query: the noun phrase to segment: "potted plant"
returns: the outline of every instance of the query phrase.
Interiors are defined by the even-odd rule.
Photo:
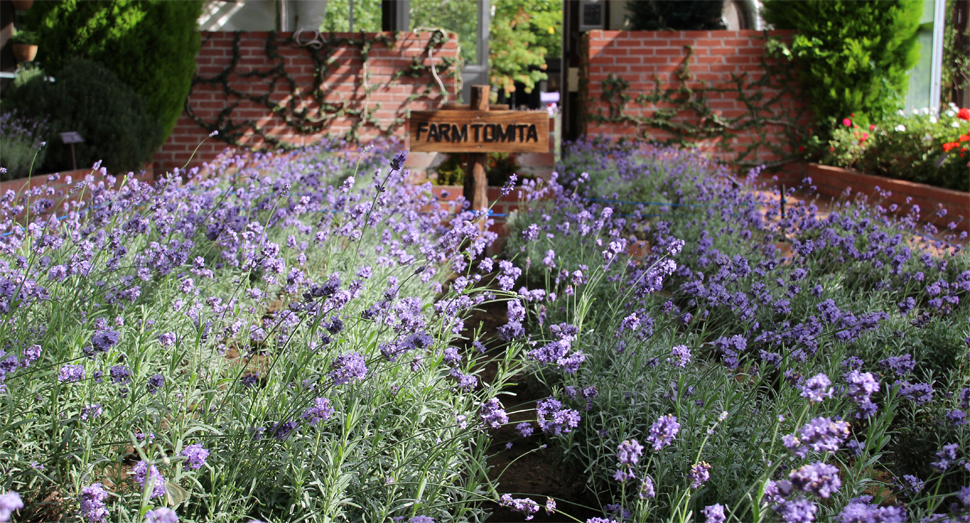
[[[13,43],[12,49],[14,55],[19,62],[30,62],[34,60],[38,51],[38,38],[35,32],[24,30],[18,30],[11,39]]]
[[[12,0],[13,7],[17,10],[21,10],[21,11],[30,9],[34,1],[35,0]]]

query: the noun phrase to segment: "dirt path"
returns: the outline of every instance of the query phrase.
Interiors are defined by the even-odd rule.
[[[499,495],[507,493],[517,498],[528,497],[544,507],[548,496],[554,498],[559,508],[567,509],[570,514],[583,520],[600,515],[599,511],[584,510],[583,505],[594,507],[596,503],[587,490],[581,471],[567,470],[557,457],[557,450],[549,444],[545,435],[535,427],[535,404],[549,395],[538,383],[531,383],[527,375],[519,375],[512,381],[517,383],[506,391],[512,393],[501,397],[511,421],[499,429],[491,429],[492,445],[489,450],[489,479],[498,482]],[[481,325],[483,339],[497,339],[497,329],[507,322],[506,303],[494,302],[475,312],[466,322],[465,336],[469,337]],[[523,515],[493,503],[486,503],[487,508],[493,513],[487,521],[492,523],[524,521]],[[566,522],[572,520],[559,513],[548,515],[542,509],[532,521],[541,522]],[[536,432],[531,436],[523,439],[514,426],[525,421],[531,422]],[[494,378],[496,370],[494,362],[485,366],[478,375],[485,383]],[[486,344],[489,359],[499,357],[503,348],[497,344]]]

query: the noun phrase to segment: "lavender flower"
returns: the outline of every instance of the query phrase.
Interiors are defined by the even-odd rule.
[[[569,433],[572,429],[577,427],[580,420],[580,416],[577,410],[564,408],[560,402],[554,398],[550,397],[539,402],[536,409],[538,424],[542,431],[548,435],[557,436],[563,433]]]
[[[952,463],[956,460],[956,451],[959,445],[955,444],[948,445],[945,445],[942,450],[938,451],[936,454],[937,461],[931,463],[932,467],[939,472],[943,472],[947,470]]]
[[[771,507],[785,523],[810,523],[814,521],[817,510],[817,506],[806,498],[801,496],[795,499],[786,500]]]
[[[130,369],[127,366],[121,365],[117,366],[110,367],[110,375],[114,383],[121,384],[126,384],[131,382],[131,378],[132,374]]]
[[[364,359],[358,352],[355,351],[336,357],[331,365],[332,371],[329,375],[334,385],[340,385],[347,384],[359,379],[366,377],[367,371],[366,365]]]
[[[155,395],[161,388],[164,384],[164,374],[155,374],[148,379],[146,389],[150,394]]]
[[[105,353],[117,344],[120,338],[120,333],[110,329],[97,331],[92,338],[91,344],[94,353]]]
[[[200,469],[206,462],[206,460],[209,455],[209,451],[204,448],[201,444],[192,444],[184,448],[181,455],[185,457],[188,468],[193,469]]]
[[[783,437],[783,444],[797,456],[804,459],[810,451],[818,452],[837,451],[843,442],[849,435],[849,424],[844,421],[821,417],[817,417],[810,421],[799,430],[798,435],[787,435]]]
[[[496,429],[509,422],[509,419],[498,398],[491,398],[490,400],[482,404],[480,416],[483,422],[490,426],[491,428]]]
[[[93,483],[92,485],[82,488],[81,493],[78,516],[83,519],[88,523],[104,523],[109,514],[104,502],[108,498],[108,494],[103,488],[102,483]],[[3,517],[0,517],[1,522]]]
[[[688,347],[683,345],[672,347],[671,354],[672,358],[668,358],[667,361],[676,367],[684,368],[691,362],[691,353]]]
[[[334,409],[327,398],[319,397],[314,400],[314,406],[311,407],[304,412],[301,417],[309,421],[311,425],[315,425],[320,421],[325,421],[329,419],[334,412]]]
[[[958,491],[956,495],[959,501],[963,504],[965,509],[970,509],[970,486],[965,486]]]
[[[165,479],[154,465],[142,460],[137,463],[132,469],[133,477],[142,489],[148,488],[146,485],[146,480],[151,486],[151,491],[150,498],[155,498],[165,496]]]
[[[885,370],[889,370],[895,373],[898,377],[903,378],[914,370],[916,363],[910,354],[905,354],[898,356],[890,357],[879,362],[879,366]]]
[[[642,480],[638,495],[639,499],[648,499],[656,496],[654,484],[652,480],[649,476],[645,476]]]
[[[99,404],[91,404],[82,408],[80,418],[83,421],[93,420],[99,417],[103,414],[103,407]]]
[[[538,513],[540,509],[540,505],[534,501],[528,498],[523,498],[515,499],[509,494],[504,494],[500,499],[500,506],[509,508],[514,511],[522,513],[525,517],[526,522],[533,519],[536,513]]]
[[[647,442],[650,443],[655,451],[659,451],[664,447],[669,445],[675,440],[680,428],[680,426],[675,416],[668,414],[659,418],[651,427]]]
[[[641,445],[635,440],[625,440],[619,445],[617,455],[620,465],[632,466],[637,464],[643,453],[644,447]]]
[[[806,398],[811,402],[815,403],[820,402],[827,398],[832,398],[833,390],[831,387],[832,383],[826,375],[820,373],[804,382],[799,388],[801,391],[801,396]]]
[[[58,380],[61,382],[74,383],[83,380],[86,376],[85,368],[80,365],[65,365],[60,368]]]
[[[902,523],[906,521],[907,517],[905,509],[900,507],[892,506],[881,507],[870,503],[873,498],[870,496],[860,496],[862,497],[850,500],[838,517],[839,523]]]
[[[407,158],[408,154],[407,150],[402,150],[395,154],[395,155],[391,162],[390,166],[392,171],[399,171],[403,166]]]
[[[5,523],[9,522],[12,516],[12,513],[25,507],[19,494],[13,491],[10,491],[0,496],[0,523]]]
[[[178,518],[176,513],[172,510],[166,507],[160,507],[150,511],[145,514],[145,523],[178,523]]]
[[[725,523],[727,518],[724,511],[724,507],[720,504],[716,504],[708,506],[702,511],[705,516],[705,523]]]
[[[711,469],[711,465],[702,461],[692,467],[690,472],[691,480],[692,478],[691,488],[697,489],[704,483],[710,479],[710,475],[709,470]]]
[[[871,395],[879,391],[880,387],[874,376],[870,372],[861,373],[857,370],[853,370],[843,376],[848,386],[846,392],[847,396],[857,404],[869,403]]]
[[[815,463],[806,465],[790,473],[789,479],[795,488],[807,493],[812,493],[823,498],[827,498],[841,486],[841,482],[839,477],[837,468],[822,462]]]
[[[516,427],[517,432],[523,437],[529,437],[535,432],[531,424],[527,422],[521,422]]]

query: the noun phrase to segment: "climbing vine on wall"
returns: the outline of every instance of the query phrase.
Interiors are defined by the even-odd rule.
[[[689,66],[693,51],[692,46],[684,46],[685,56],[675,75],[676,81],[674,87],[662,88],[663,83],[655,74],[653,90],[632,97],[628,92],[630,83],[621,77],[611,74],[603,81],[601,99],[607,107],[585,115],[586,121],[635,125],[640,138],[651,139],[651,130],[662,130],[672,136],[665,143],[687,147],[695,146],[699,141],[715,142],[719,150],[736,154],[735,163],[740,166],[757,166],[765,163],[750,159],[757,150],[768,150],[782,158],[790,158],[797,145],[804,142],[808,129],[801,128],[797,122],[799,115],[790,106],[797,97],[791,86],[798,86],[795,67],[783,53],[784,46],[778,40],[768,39],[760,65],[766,73],[751,81],[747,73],[731,74],[731,81],[725,87],[712,87],[707,82],[695,80]],[[710,93],[730,93],[744,113],[735,117],[724,117],[709,105]],[[740,133],[754,134],[753,142],[737,150],[731,139]],[[647,116],[634,115],[627,109],[631,102],[654,110]],[[767,126],[782,128],[782,136]],[[696,118],[683,118],[685,112],[693,114]]]
[[[382,108],[382,103],[368,103],[369,95],[382,87],[381,83],[371,83],[371,71],[368,67],[369,54],[374,45],[395,46],[400,33],[361,33],[355,37],[313,33],[314,37],[306,41],[300,40],[300,32],[284,38],[271,31],[265,45],[268,68],[237,71],[240,61],[240,32],[233,35],[230,64],[220,73],[210,77],[195,76],[185,104],[185,114],[209,132],[218,131],[217,138],[231,145],[240,146],[242,137],[260,137],[269,147],[289,149],[297,146],[271,135],[256,119],[237,120],[232,117],[240,102],[229,103],[219,112],[214,121],[207,121],[197,115],[189,103],[192,91],[199,85],[216,85],[221,87],[227,99],[245,100],[266,108],[268,114],[274,114],[297,135],[332,136],[328,130],[335,120],[348,118],[352,123],[350,129],[340,137],[351,142],[359,142],[361,131],[368,125],[382,135],[390,135],[405,122],[402,114],[382,127],[375,113]],[[408,102],[424,97],[432,97],[436,90],[445,102],[449,95],[440,78],[447,75],[460,81],[460,58],[442,57],[439,66],[425,64],[424,58],[433,58],[433,51],[449,40],[448,33],[434,28],[422,54],[414,57],[408,67],[394,72],[388,83],[392,83],[402,77],[419,78],[427,75],[433,78],[423,91],[413,93],[407,98]],[[325,102],[324,82],[333,68],[338,66],[335,50],[347,47],[358,47],[363,65],[358,85],[364,97],[363,103],[352,104],[346,101]],[[307,94],[286,69],[286,60],[278,52],[279,46],[296,46],[305,50],[314,63],[314,87]],[[234,88],[229,79],[234,75],[241,79],[269,80],[266,91],[260,95]],[[277,84],[282,84],[290,94],[285,101],[274,101],[271,95],[277,92]]]

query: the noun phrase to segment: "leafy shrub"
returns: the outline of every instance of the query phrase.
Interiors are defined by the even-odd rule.
[[[793,29],[797,31],[791,49],[796,61],[800,64],[799,77],[811,110],[821,129],[834,129],[834,123],[853,112],[863,125],[891,116],[901,105],[908,86],[908,71],[914,67],[920,52],[917,42],[917,32],[922,11],[923,0],[836,0],[811,0],[794,2],[785,0],[765,0],[762,17],[776,29]]]
[[[629,17],[633,30],[647,31],[662,30],[716,30],[725,28],[722,20],[723,0],[699,0],[688,2],[665,0],[632,0],[627,2],[627,8],[631,13]]]
[[[970,113],[965,120],[958,117],[960,109],[954,106],[938,116],[930,114],[929,110],[914,110],[910,116],[901,112],[866,127],[861,127],[851,118],[845,118],[839,128],[832,133],[832,138],[825,144],[817,140],[811,144],[820,163],[921,183],[962,191],[970,191],[969,160],[966,149],[969,142],[965,137],[970,131]]]
[[[171,132],[183,108],[195,69],[195,57],[201,46],[197,25],[203,2],[199,0],[174,1],[160,0],[115,0],[100,2],[60,0],[37,2],[27,13],[27,25],[36,31],[43,43],[37,56],[55,77],[60,78],[58,70],[75,57],[86,58],[106,65],[123,82],[143,97],[147,113],[161,125],[162,132],[153,136],[152,149],[157,149]]]
[[[0,174],[0,181],[26,177],[31,174],[31,166],[35,174],[43,162],[47,150],[42,143],[47,135],[47,122],[43,120],[37,121],[26,118],[18,117],[15,110],[8,113],[0,114],[0,166],[7,170]]]
[[[47,137],[48,151],[44,166],[49,171],[70,169],[72,165],[70,146],[62,143],[57,133],[72,131],[78,132],[85,142],[74,145],[78,167],[87,167],[99,161],[112,172],[118,173],[137,170],[152,158],[161,130],[154,118],[147,114],[140,96],[132,89],[124,84],[107,68],[89,60],[79,59],[68,62],[60,71],[54,84],[35,77],[3,100],[3,106],[13,108],[33,118],[50,117],[50,133]]]

